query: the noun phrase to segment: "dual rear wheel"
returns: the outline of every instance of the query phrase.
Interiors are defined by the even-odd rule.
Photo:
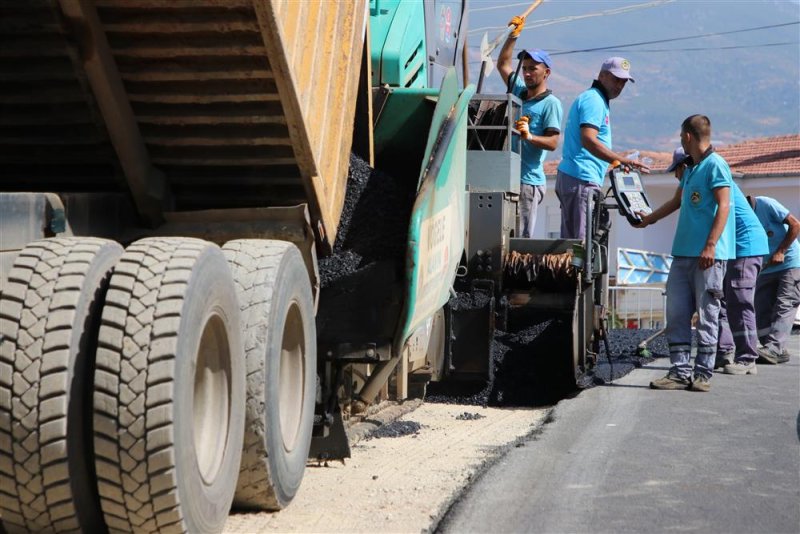
[[[55,238],[33,243],[20,253],[0,296],[0,493],[0,515],[7,531],[81,530],[166,531],[193,532],[221,531],[233,500],[248,508],[279,509],[289,503],[300,485],[311,435],[316,364],[313,304],[308,277],[298,250],[289,243],[240,241],[229,244],[224,253],[214,244],[190,238],[150,238],[138,241],[124,250],[114,242],[89,238]]]

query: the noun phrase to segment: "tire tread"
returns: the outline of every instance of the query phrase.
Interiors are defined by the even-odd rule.
[[[0,334],[3,340],[0,352],[0,366],[6,379],[0,381],[0,444],[14,444],[0,447],[0,471],[3,475],[0,504],[2,520],[7,529],[36,531],[78,529],[79,521],[70,480],[67,440],[70,342],[82,292],[97,289],[84,287],[87,275],[95,259],[105,247],[120,247],[106,239],[62,237],[33,242],[20,252],[8,276],[9,282],[0,296]],[[50,429],[61,427],[51,438]]]

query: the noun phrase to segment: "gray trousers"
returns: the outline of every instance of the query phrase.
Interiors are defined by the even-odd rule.
[[[718,260],[706,270],[700,269],[697,257],[675,257],[671,265],[666,285],[666,312],[667,316],[666,335],[669,347],[671,365],[670,374],[689,379],[692,375],[692,368],[690,364],[692,333],[691,321],[693,314],[697,312],[699,320],[697,325],[698,343],[694,369],[694,375],[710,379],[713,373],[718,337],[718,324],[726,265],[726,261]]]
[[[776,272],[761,274],[758,278],[756,286],[755,305],[759,340],[764,347],[779,354],[783,351],[785,343],[790,332],[800,301],[800,268],[792,268]]]
[[[758,341],[754,300],[756,283],[761,268],[762,256],[752,256],[728,261],[727,270],[724,280],[724,298],[720,311],[718,345],[718,354],[724,354],[735,350],[735,361],[746,363],[754,361],[758,358],[757,350],[758,346]]]
[[[555,192],[561,204],[561,238],[568,239],[584,239],[586,227],[586,215],[589,195],[601,188],[597,184],[580,180],[558,170],[555,186]]]
[[[533,185],[521,183],[519,204],[520,218],[520,236],[524,238],[532,238],[536,222],[538,207],[544,197],[546,190],[546,185]]]

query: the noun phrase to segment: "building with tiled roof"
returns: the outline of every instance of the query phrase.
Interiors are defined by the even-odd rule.
[[[735,175],[747,178],[753,177],[776,176],[800,176],[800,133],[782,136],[750,139],[736,144],[715,146],[719,154],[727,161]],[[671,163],[672,153],[641,150],[640,157],[652,160],[651,168],[654,174],[664,173]],[[547,175],[555,175],[559,160],[545,162],[545,171]]]

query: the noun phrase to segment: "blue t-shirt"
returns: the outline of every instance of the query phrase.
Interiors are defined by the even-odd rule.
[[[738,185],[734,181],[731,191],[731,197],[734,205],[736,242],[736,258],[740,258],[766,255],[769,251],[769,247],[766,232]]]
[[[672,256],[699,257],[705,245],[717,211],[718,205],[714,197],[713,190],[722,187],[730,187],[734,185],[729,167],[725,160],[716,153],[711,153],[700,162],[685,171],[681,182],[682,192],[678,223],[672,249]],[[715,247],[715,259],[720,260],[735,259],[735,215],[734,195],[730,194],[730,212],[723,230]]]
[[[757,196],[755,206],[755,213],[765,230],[767,235],[769,246],[769,252],[764,259],[764,265],[769,259],[770,255],[776,251],[779,245],[784,239],[788,231],[788,226],[783,222],[790,213],[784,206],[774,199],[769,197]],[[777,272],[792,268],[800,268],[800,246],[796,239],[784,254],[784,263],[767,266],[763,269],[761,273]]]
[[[611,150],[612,144],[609,103],[598,88],[592,87],[579,95],[571,107],[564,132],[564,140],[562,152],[562,160],[558,167],[561,172],[583,181],[594,183],[602,187],[608,163],[596,157],[583,147],[581,141],[581,126],[588,126],[598,130],[597,139]]]
[[[523,99],[520,116],[529,116],[529,130],[531,134],[539,136],[543,135],[546,129],[560,131],[563,112],[560,100],[549,92],[533,99],[524,100],[527,94],[527,88],[522,80],[512,75],[514,79],[513,94]],[[544,185],[546,181],[543,165],[547,150],[533,146],[530,142],[522,142],[521,155],[521,182],[530,185]]]

